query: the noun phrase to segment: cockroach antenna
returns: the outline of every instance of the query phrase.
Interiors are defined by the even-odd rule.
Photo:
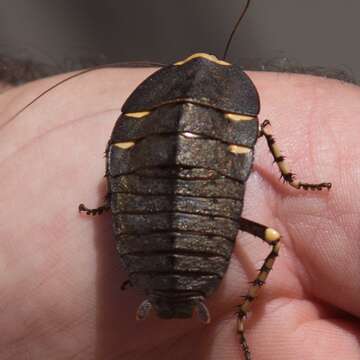
[[[70,80],[86,74],[90,72],[102,69],[111,68],[115,68],[119,67],[121,68],[152,67],[162,67],[166,64],[156,62],[140,61],[134,61],[132,62],[117,62],[105,64],[96,65],[92,67],[82,70],[71,75],[56,83],[42,92],[32,100],[20,109],[5,122],[2,126],[3,126],[15,119],[17,117],[33,104],[45,95],[64,83]]]
[[[239,17],[236,23],[233,28],[233,29],[231,33],[226,44],[224,52],[222,59],[225,60],[226,60],[229,49],[234,36],[241,22],[248,10],[251,0],[247,0],[246,4]]]

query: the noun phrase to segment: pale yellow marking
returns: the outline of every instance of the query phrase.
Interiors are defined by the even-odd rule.
[[[287,174],[289,174],[289,169],[286,163],[284,162],[286,161],[282,161],[277,163],[279,168],[281,172],[282,173],[286,175]]]
[[[232,113],[225,113],[225,118],[229,119],[229,120],[237,122],[238,121],[247,121],[255,119],[256,118],[251,116],[238,114]]]
[[[121,143],[116,143],[113,145],[119,148],[124,149],[124,150],[129,149],[135,145],[135,142],[119,142]]]
[[[238,325],[237,330],[239,333],[243,333],[244,331],[244,322],[243,320],[245,319],[241,319],[241,322],[238,318]]]
[[[272,147],[274,157],[277,158],[281,156],[282,155],[279,147],[275,144],[274,144],[270,147]]]
[[[142,111],[144,112],[140,112],[128,113],[124,114],[125,116],[135,118],[141,118],[146,116],[150,114],[150,111]]]
[[[189,132],[186,132],[182,133],[182,135],[188,138],[200,138],[200,136],[196,134]]]
[[[265,240],[269,242],[272,242],[280,239],[280,233],[274,229],[272,228],[267,228],[265,231]]]
[[[242,146],[234,145],[229,145],[227,150],[235,154],[246,154],[250,152],[252,150],[250,149]]]
[[[182,65],[196,58],[203,58],[215,63],[222,65],[226,65],[227,66],[231,65],[231,64],[225,61],[217,59],[217,57],[213,55],[211,55],[204,53],[196,53],[194,54],[193,54],[187,58],[181,61],[176,62],[174,65]]]

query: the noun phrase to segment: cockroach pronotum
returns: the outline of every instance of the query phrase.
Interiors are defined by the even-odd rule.
[[[248,0],[228,40],[223,57],[219,59],[212,55],[201,53],[194,54],[183,60],[161,68],[144,81],[129,97],[122,108],[122,113],[115,125],[106,150],[106,174],[108,189],[105,204],[93,210],[80,203],[79,210],[93,216],[111,210],[113,221],[113,230],[121,260],[130,279],[125,283],[144,291],[146,298],[140,305],[136,315],[137,319],[144,319],[152,308],[161,319],[190,318],[195,310],[203,322],[210,323],[210,315],[204,301],[217,288],[227,269],[234,246],[237,232],[242,230],[258,237],[271,246],[271,250],[239,306],[237,313],[237,329],[245,359],[250,360],[251,356],[244,332],[244,319],[273,266],[280,249],[280,233],[274,229],[241,217],[245,187],[253,162],[255,144],[260,137],[264,137],[285,182],[297,189],[312,190],[330,189],[331,183],[310,184],[299,181],[289,169],[272,135],[268,119],[259,124],[260,101],[256,87],[247,75],[237,66],[226,61],[226,56],[233,36],[250,3]],[[46,93],[65,81],[98,68],[103,68],[109,65],[102,65],[95,68],[85,70],[69,77],[47,90],[18,112],[14,117]]]

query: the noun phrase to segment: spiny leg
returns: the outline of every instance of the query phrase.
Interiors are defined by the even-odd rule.
[[[91,209],[87,207],[83,204],[80,204],[78,208],[79,210],[79,212],[86,212],[87,215],[93,215],[91,216],[100,215],[104,212],[110,210],[110,208],[108,204],[105,204],[97,208]]]
[[[240,220],[240,230],[247,232],[260,238],[272,247],[272,250],[266,258],[262,266],[259,271],[259,273],[255,279],[251,284],[242,304],[238,306],[237,316],[238,315],[237,331],[240,337],[240,341],[244,354],[246,360],[251,360],[251,354],[245,336],[245,330],[244,326],[245,318],[250,308],[251,303],[254,301],[260,288],[264,285],[268,275],[272,268],[276,258],[278,256],[280,247],[280,235],[276,230],[246,219],[242,218]]]
[[[271,153],[272,153],[274,160],[277,164],[283,178],[289,185],[297,189],[301,189],[308,190],[308,189],[315,190],[321,190],[325,188],[329,190],[331,187],[331,183],[326,183],[326,182],[315,184],[309,183],[305,183],[297,180],[294,173],[290,172],[289,168],[285,160],[285,158],[281,153],[280,149],[276,143],[272,132],[271,125],[269,120],[265,120],[261,125],[260,130],[260,136],[265,136],[268,145]]]
[[[87,207],[83,204],[79,204],[78,208],[79,212],[86,212],[87,215],[92,215],[92,216],[104,214],[103,213],[110,210],[111,196],[111,192],[109,191],[105,197],[105,200],[103,205],[97,208],[91,209]],[[106,159],[106,164],[108,164],[108,158],[110,142],[108,142],[104,155]],[[107,166],[106,171],[106,172],[104,176],[106,179],[109,175]]]
[[[103,205],[97,208],[91,209],[85,206],[84,204],[80,204],[78,208],[79,212],[86,212],[87,215],[93,215],[91,216],[100,215],[105,212],[110,210],[110,205],[111,193],[109,192],[105,197],[105,201]]]

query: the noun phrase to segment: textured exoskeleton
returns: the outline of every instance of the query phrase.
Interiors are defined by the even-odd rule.
[[[253,149],[258,137],[258,124],[259,100],[256,88],[245,73],[236,66],[208,57],[196,56],[181,63],[162,68],[143,82],[126,101],[112,134],[107,151],[107,172],[113,221],[113,228],[121,258],[133,286],[143,289],[159,317],[166,318],[180,318],[191,317],[194,308],[200,304],[200,315],[204,315],[203,299],[215,290],[226,271],[239,227],[245,184],[250,172],[253,160]]]
[[[298,180],[290,170],[272,134],[270,123],[267,119],[258,127],[259,98],[256,88],[247,75],[238,67],[208,54],[194,54],[187,59],[161,69],[144,81],[130,96],[122,108],[122,114],[116,123],[106,151],[108,188],[108,203],[96,209],[90,209],[81,203],[79,210],[94,215],[110,209],[113,217],[113,228],[121,258],[129,277],[128,283],[144,291],[147,298],[138,308],[137,319],[144,319],[152,307],[160,318],[190,318],[195,308],[202,321],[209,322],[211,318],[203,300],[218,287],[227,269],[238,230],[245,231],[258,237],[271,246],[271,250],[239,306],[237,314],[237,330],[246,360],[251,360],[251,355],[245,336],[244,322],[251,305],[270,273],[280,249],[280,234],[271,228],[241,217],[245,187],[252,166],[256,141],[261,136],[265,137],[273,157],[278,166],[284,181],[296,189],[315,190],[330,189],[331,183],[307,183]]]

